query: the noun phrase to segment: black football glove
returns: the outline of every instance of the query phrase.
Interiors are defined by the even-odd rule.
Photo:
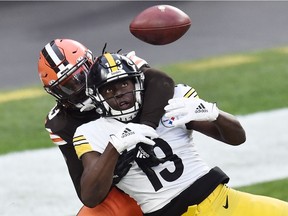
[[[113,182],[114,185],[118,183],[119,183],[120,180],[127,174],[130,169],[132,165],[133,160],[134,162],[135,149],[133,149],[128,152],[127,150],[123,151],[123,152],[119,157],[114,171]]]
[[[135,148],[135,160],[137,164],[138,164],[140,168],[144,166],[147,167],[153,167],[158,165],[162,162],[161,159],[158,159],[155,154],[154,151],[154,146],[143,143],[138,143]]]

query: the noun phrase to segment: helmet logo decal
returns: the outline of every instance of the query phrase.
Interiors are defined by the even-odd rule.
[[[68,64],[68,62],[65,57],[61,52],[57,46],[56,46],[54,41],[52,41],[52,42],[46,45],[42,51],[42,53],[46,60],[52,68],[56,73],[65,69],[65,68]]]

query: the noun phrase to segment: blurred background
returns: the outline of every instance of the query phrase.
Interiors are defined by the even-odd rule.
[[[138,55],[146,59],[152,66],[184,60],[188,60],[221,54],[280,46],[288,43],[288,16],[287,12],[288,2],[268,1],[206,1],[101,1],[28,1],[7,2],[0,2],[0,45],[1,49],[0,56],[1,71],[0,76],[0,89],[6,89],[17,88],[33,84],[40,85],[37,70],[37,62],[39,51],[54,38],[71,38],[79,41],[88,47],[97,55],[101,53],[104,43],[108,43],[107,50],[116,51],[120,49],[124,51],[135,50]],[[129,31],[129,22],[142,10],[157,4],[169,4],[179,8],[189,15],[192,20],[192,25],[189,31],[179,40],[171,44],[163,46],[155,46],[147,44],[135,38]]]
[[[107,41],[107,51],[116,51],[120,49],[124,52],[135,50],[137,55],[147,60],[150,65],[157,68],[168,64],[167,73],[171,64],[188,61],[189,63],[178,66],[177,70],[170,72],[176,78],[179,74],[181,82],[193,80],[198,85],[197,90],[206,97],[212,92],[211,98],[219,100],[223,106],[233,113],[247,113],[288,107],[287,92],[288,85],[286,81],[288,73],[287,59],[288,31],[288,2],[279,1],[84,1],[8,1],[0,3],[0,63],[1,67],[0,78],[0,132],[1,136],[0,149],[0,170],[2,171],[0,181],[0,216],[19,215],[24,216],[39,215],[70,216],[75,214],[82,205],[77,197],[70,179],[61,153],[51,142],[44,128],[44,118],[54,104],[54,99],[42,91],[37,72],[37,64],[39,52],[47,43],[56,38],[70,38],[83,43],[97,55],[101,54],[103,47]],[[202,156],[212,164],[216,163],[232,177],[231,185],[235,186],[273,179],[288,177],[287,144],[288,140],[287,127],[288,109],[281,109],[267,113],[257,113],[253,115],[239,117],[247,132],[248,141],[241,147],[233,149],[226,146],[214,145],[212,141],[195,134]],[[163,46],[153,46],[140,41],[129,32],[129,24],[136,15],[148,7],[160,4],[169,4],[177,7],[189,15],[192,21],[192,25],[187,33],[176,42]],[[191,61],[211,57],[214,63],[224,64],[227,60],[217,56],[232,55],[245,52],[245,57],[259,60],[250,64],[240,64],[233,67],[213,68],[202,70],[187,68]],[[285,47],[279,50],[250,55],[246,53],[276,47]],[[287,181],[278,187],[288,201],[287,192],[281,189],[287,188]],[[212,62],[204,61],[202,65]],[[32,152],[27,149],[38,149]],[[277,190],[272,186],[272,192]]]

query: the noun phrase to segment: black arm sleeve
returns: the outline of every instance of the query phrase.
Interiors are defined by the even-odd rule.
[[[83,172],[83,167],[82,163],[78,158],[74,148],[73,144],[65,144],[67,145],[63,145],[59,146],[60,149],[65,159],[68,169],[69,173],[73,183],[78,196],[81,201],[81,189],[80,184],[81,176]]]
[[[73,136],[75,132],[77,127],[88,122],[99,118],[99,114],[95,112],[95,110],[88,111],[84,112],[80,112],[79,110],[71,110],[65,109],[61,106],[54,109],[58,109],[56,114],[52,119],[47,118],[45,125],[46,128],[51,130],[55,134],[63,139],[67,143],[64,145],[60,145],[58,146],[65,160],[68,170],[69,174],[71,178],[75,189],[80,200],[82,201],[81,196],[81,187],[80,183],[82,174],[83,172],[83,168],[82,161],[78,159],[78,157],[74,148],[73,141]]]
[[[140,123],[145,124],[151,126],[155,129],[157,127],[161,118],[164,113],[164,108],[167,104],[169,99],[173,97],[174,91],[174,83],[173,79],[163,72],[152,68],[144,69],[145,78],[144,85],[144,90],[145,88],[143,107],[142,112],[140,118]]]

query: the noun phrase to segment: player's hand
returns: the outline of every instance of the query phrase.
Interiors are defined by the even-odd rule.
[[[216,120],[219,114],[219,110],[216,105],[216,103],[210,103],[198,98],[173,98],[168,101],[168,105],[166,105],[164,109],[166,110],[165,116],[169,118],[172,117],[176,117],[172,124],[175,126],[180,126],[187,123],[191,121],[212,121]]]
[[[123,54],[127,57],[134,62],[136,66],[137,66],[140,70],[142,66],[144,66],[149,67],[148,63],[143,59],[137,56],[136,55],[135,51],[130,51],[129,53]]]
[[[116,165],[114,171],[113,179],[113,183],[114,185],[119,183],[122,178],[127,174],[132,166],[132,162],[134,162],[135,158],[135,149],[133,149],[129,151],[125,150],[122,153],[119,157]]]
[[[135,152],[135,160],[137,164],[138,164],[140,168],[144,165],[148,167],[153,167],[158,165],[163,161],[160,159],[158,159],[154,151],[154,148],[155,146],[148,145],[143,143],[139,143],[136,145]]]
[[[155,143],[152,139],[159,137],[155,130],[151,127],[141,124],[129,123],[123,127],[120,131],[114,134],[110,135],[110,142],[116,149],[120,154],[125,150],[129,150],[135,147],[137,143],[142,142],[150,145],[154,145]]]

